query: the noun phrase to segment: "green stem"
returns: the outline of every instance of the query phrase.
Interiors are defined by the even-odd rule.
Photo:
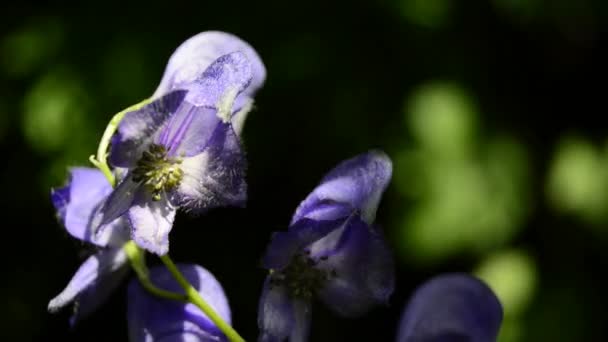
[[[122,246],[123,249],[127,255],[130,263],[138,278],[142,286],[148,291],[154,295],[163,298],[184,302],[188,302],[188,298],[184,295],[158,288],[149,280],[147,268],[145,264],[145,252],[135,244],[134,240],[130,240]]]
[[[113,116],[106,128],[99,144],[98,147],[96,156],[91,155],[89,159],[91,163],[101,170],[113,188],[115,185],[115,178],[107,162],[107,151],[112,137],[118,127],[119,123],[127,113],[141,108],[152,101],[152,99],[148,98],[121,111]]]
[[[193,303],[205,313],[211,320],[228,338],[231,342],[244,342],[245,340],[228,324],[224,321],[206,301],[202,298],[198,292],[188,281],[182,274],[167,254],[160,256],[160,258],[173,276],[184,290],[189,301]]]

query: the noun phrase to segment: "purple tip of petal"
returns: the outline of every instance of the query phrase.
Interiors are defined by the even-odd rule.
[[[133,279],[129,285],[128,292],[128,322],[130,341],[134,342],[159,340],[166,341],[225,341],[226,339],[216,326],[194,305],[159,298],[152,295],[142,288],[137,279]],[[230,309],[222,287],[212,274],[200,266],[180,264],[178,268],[189,282],[194,286],[205,300],[228,324],[231,320]],[[155,267],[150,270],[150,279],[157,287],[174,292],[183,293],[182,289],[165,267]]]
[[[498,299],[488,286],[474,277],[464,274],[447,274],[438,276],[422,284],[415,292],[405,310],[401,320],[398,338],[398,342],[437,341],[461,341],[480,342],[495,341],[503,316],[502,307]]]
[[[127,257],[123,250],[119,248],[114,248],[103,250],[88,258],[80,267],[63,291],[49,302],[48,309],[51,312],[56,312],[67,305],[73,302],[77,303],[71,320],[73,324],[85,317],[95,310],[98,306],[102,304],[125,276],[129,268],[126,267]]]
[[[293,217],[292,222],[296,221],[302,217],[314,215],[318,219],[323,219],[318,211],[328,203],[339,203],[351,206],[352,210],[359,210],[365,222],[372,223],[381,197],[389,183],[392,173],[392,164],[390,158],[382,151],[370,151],[343,162],[327,174],[321,182],[305,200],[301,203]],[[336,212],[328,212],[333,216]]]
[[[190,83],[199,78],[212,63],[221,56],[238,51],[244,53],[251,64],[252,68],[253,77],[250,85],[244,93],[251,95],[263,85],[266,75],[266,71],[264,65],[256,51],[247,43],[239,38],[231,34],[217,31],[206,31],[198,34],[188,39],[177,48],[170,58],[159,86],[154,93],[154,97],[160,96],[171,90],[181,87]]]

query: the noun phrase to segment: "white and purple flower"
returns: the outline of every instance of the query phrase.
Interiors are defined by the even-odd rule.
[[[102,232],[106,225],[119,217],[126,217],[131,225],[131,237],[139,246],[159,255],[168,253],[169,235],[177,208],[193,211],[202,211],[225,205],[243,206],[246,199],[246,185],[244,177],[246,164],[239,137],[244,119],[251,107],[253,94],[266,78],[264,66],[254,50],[246,43],[231,35],[218,32],[204,32],[188,40],[179,47],[170,59],[161,83],[153,96],[154,100],[140,109],[126,114],[120,123],[111,145],[109,161],[116,168],[126,169],[126,175],[95,216],[95,225]]]
[[[97,208],[101,206],[106,197],[111,193],[112,189],[102,172],[96,169],[84,168],[71,168],[68,184],[64,187],[52,191],[51,197],[59,218],[69,234],[80,240],[98,246],[98,251],[85,260],[63,291],[49,302],[48,310],[54,312],[74,302],[74,312],[71,320],[72,324],[90,313],[103,303],[112,291],[125,277],[129,269],[127,256],[122,247],[129,239],[127,222],[120,218],[110,222],[102,234],[95,234],[91,225],[91,217]]]
[[[334,311],[344,316],[356,316],[362,314],[375,305],[386,303],[394,288],[394,268],[391,253],[380,231],[373,224],[379,201],[391,178],[392,166],[390,159],[382,152],[372,151],[343,162],[330,172],[296,210],[288,231],[275,233],[264,257],[263,266],[271,271],[265,282],[258,310],[259,341],[307,341],[310,323],[312,297],[317,297]]]
[[[130,283],[128,289],[128,308],[127,315],[130,342],[175,341],[195,341],[199,342],[214,341],[227,341],[225,336],[210,319],[193,304],[174,301],[157,297],[146,291],[137,280],[133,279]],[[184,264],[178,266],[180,271],[201,296],[226,323],[230,324],[231,314],[229,305],[221,285],[211,273],[197,265]],[[166,268],[160,266],[150,269],[150,280],[159,287],[165,290],[183,294],[183,290]]]
[[[478,342],[489,342],[496,341],[503,315],[502,307],[498,299],[489,287],[478,279],[466,274],[455,273],[439,275],[424,283],[415,291],[406,307],[402,316],[396,342],[455,342],[459,341]]]

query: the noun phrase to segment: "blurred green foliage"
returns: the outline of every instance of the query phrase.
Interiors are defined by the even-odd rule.
[[[531,303],[538,286],[538,271],[535,262],[529,254],[521,250],[504,250],[489,255],[477,268],[474,273],[480,278],[485,281],[496,294],[503,306],[504,314],[504,320],[501,329],[498,342],[513,342],[526,341],[522,337],[522,325],[525,323],[523,315],[526,311]]]
[[[596,147],[589,141],[580,137],[565,137],[558,143],[553,160],[550,166],[546,188],[548,199],[553,208],[559,212],[575,216],[589,223],[597,225],[605,224],[608,218],[608,172],[608,149],[600,149]]]
[[[519,229],[528,209],[528,192],[527,185],[529,174],[527,155],[520,143],[506,136],[485,136],[479,131],[478,111],[472,97],[455,84],[437,82],[421,86],[410,97],[405,111],[409,129],[414,139],[413,146],[404,148],[396,158],[395,180],[401,193],[414,204],[406,211],[400,226],[395,226],[399,231],[401,255],[406,260],[413,259],[423,263],[436,262],[459,253],[477,254],[507,243]]]
[[[374,2],[243,2],[200,2],[175,6],[145,2],[134,4],[109,0],[105,3],[24,8],[1,11],[3,30],[0,39],[0,117],[0,139],[4,160],[1,183],[6,195],[0,199],[8,223],[4,239],[19,250],[4,248],[4,260],[9,260],[6,290],[0,300],[6,304],[0,340],[120,340],[125,337],[123,291],[87,322],[71,331],[66,323],[69,311],[55,317],[45,312],[46,301],[66,283],[87,248],[71,239],[57,224],[48,197],[49,187],[62,185],[69,166],[87,165],[110,115],[152,93],[173,48],[196,31],[223,29],[243,37],[257,49],[268,67],[268,79],[244,131],[249,163],[249,209],[222,209],[194,219],[180,218],[171,240],[178,259],[201,263],[218,275],[228,293],[237,325],[251,341],[255,339],[257,299],[264,275],[257,263],[272,231],[283,229],[295,206],[327,170],[338,161],[373,147],[387,150],[394,162],[394,178],[377,216],[380,225],[386,229],[398,256],[399,284],[391,305],[356,321],[340,319],[315,307],[312,340],[393,340],[387,322],[395,322],[411,290],[436,272],[472,270],[496,292],[506,311],[499,342],[538,341],[605,341],[608,337],[605,321],[608,313],[603,272],[606,266],[605,240],[596,238],[608,223],[608,146],[597,144],[607,136],[604,120],[596,118],[604,106],[603,84],[608,4],[601,0],[504,0],[461,2],[450,0],[393,0]]]

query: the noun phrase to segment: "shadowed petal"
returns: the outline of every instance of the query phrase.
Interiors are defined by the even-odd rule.
[[[447,274],[438,276],[422,284],[415,292],[405,310],[401,320],[398,338],[398,342],[439,341],[461,341],[480,342],[495,341],[502,319],[502,306],[492,291],[483,283],[479,280],[466,274]]]
[[[283,287],[270,284],[270,277],[267,277],[263,287],[258,309],[258,326],[260,330],[258,342],[284,342],[288,337],[290,342],[300,342],[307,341],[309,331],[311,310],[310,304],[301,300],[293,300],[289,298],[286,291]]]
[[[251,95],[263,84],[266,76],[266,70],[261,60],[255,50],[247,43],[235,36],[224,32],[214,31],[206,31],[198,34],[188,39],[177,48],[170,58],[159,86],[154,93],[154,97],[161,96],[169,91],[186,85],[201,77],[204,71],[219,57],[236,51],[239,51],[245,54],[251,65],[253,77],[250,86],[246,89],[246,94]]]
[[[311,216],[320,204],[330,202],[336,202],[350,205],[353,209],[361,211],[363,219],[369,223],[373,222],[379,201],[390,180],[392,172],[392,164],[388,156],[380,151],[372,151],[342,162],[325,176],[318,187],[300,204],[292,220],[294,222],[304,216]],[[321,215],[316,215],[317,219],[321,219]]]
[[[162,196],[160,200],[156,201],[152,199],[152,194],[145,189],[141,189],[135,198],[131,207],[128,212],[128,218],[132,227],[131,237],[139,246],[155,254],[162,255],[168,253],[169,243],[169,233],[172,227],[175,216],[176,210],[170,203],[166,196]]]
[[[138,281],[134,278],[129,285],[128,292],[128,314],[129,338],[131,342],[158,341],[226,341],[225,337],[213,323],[192,303],[187,304],[155,297],[142,288]],[[198,265],[179,264],[178,268],[189,282],[196,288],[202,297],[227,323],[231,322],[231,315],[227,300],[222,287],[212,274]],[[150,270],[151,281],[160,288],[174,292],[183,293],[182,289],[165,267],[155,267]]]
[[[73,323],[89,314],[102,304],[124,277],[129,268],[126,267],[127,257],[122,248],[111,248],[113,249],[103,250],[88,258],[80,267],[63,291],[49,302],[48,309],[51,312],[55,312],[74,301],[78,303],[71,323]]]
[[[329,234],[333,231],[340,228],[346,220],[342,218],[336,220],[328,221],[320,221],[304,218],[291,225],[288,232],[277,232],[273,234],[272,239],[267,249],[262,262],[263,267],[267,269],[282,269],[287,266],[294,254],[305,247]]]
[[[109,161],[113,166],[128,167],[134,166],[137,161],[153,140],[155,134],[158,130],[175,112],[180,106],[186,94],[185,90],[176,90],[146,105],[138,110],[129,112],[124,116],[119,125],[115,135],[113,136],[110,150]]]
[[[128,231],[125,222],[121,220],[114,220],[108,224],[108,229],[104,230],[103,234],[95,235],[91,223],[92,216],[112,189],[102,172],[93,168],[80,167],[70,169],[70,175],[68,183],[65,187],[51,191],[51,198],[59,217],[66,229],[73,237],[102,247],[108,245],[119,246],[128,240]]]
[[[334,231],[310,246],[311,256],[317,259],[328,258],[318,264],[319,268],[324,269],[333,274],[319,293],[322,300],[334,311],[345,316],[357,316],[363,314],[373,306],[380,304],[386,304],[394,289],[394,267],[391,253],[382,235],[372,229],[357,216],[354,216],[341,228]]]
[[[201,153],[193,157],[185,158],[181,165],[184,175],[177,191],[175,201],[188,210],[199,211],[227,205],[236,206],[244,206],[246,199],[245,166],[245,158],[236,134],[228,124],[219,124],[215,130],[206,149]]]

